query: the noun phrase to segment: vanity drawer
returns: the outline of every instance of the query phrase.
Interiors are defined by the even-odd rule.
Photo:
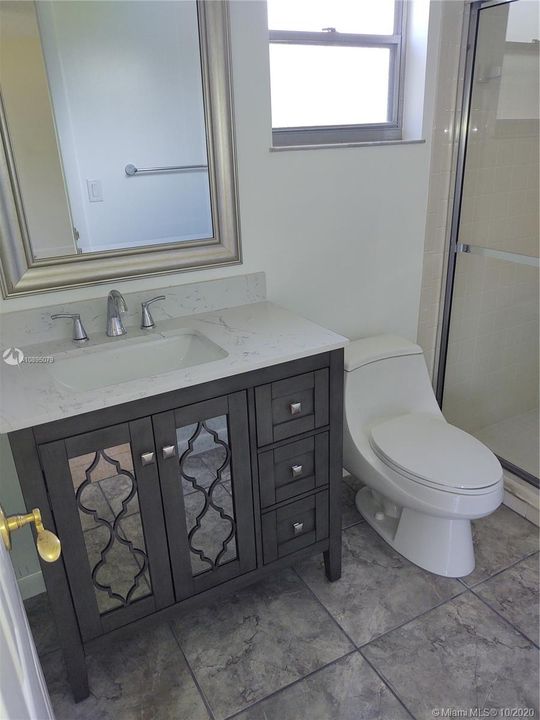
[[[328,491],[325,490],[298,501],[293,502],[281,508],[265,513],[262,517],[263,551],[265,564],[278,559],[328,537]]]
[[[259,469],[260,501],[262,509],[266,507],[328,484],[328,432],[293,442],[275,449],[262,452],[259,456]]]
[[[260,446],[270,444],[314,429],[328,424],[328,408],[329,398],[328,393],[329,371],[325,368],[257,387],[255,393],[256,398],[257,430],[258,443]]]

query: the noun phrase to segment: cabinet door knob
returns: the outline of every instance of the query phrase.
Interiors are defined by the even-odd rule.
[[[145,452],[147,453],[142,453],[140,457],[141,461],[142,466],[147,466],[154,463],[154,452]]]
[[[170,445],[168,446],[164,446],[162,449],[162,455],[163,459],[169,459],[174,457],[176,452],[176,446],[174,445]]]
[[[297,522],[293,523],[293,528],[294,534],[295,536],[300,535],[303,531],[304,527],[304,523],[302,522]]]
[[[300,464],[295,464],[291,466],[291,473],[293,478],[297,478],[301,476],[303,471],[303,466]]]
[[[296,415],[302,412],[302,403],[300,402],[293,402],[289,404],[290,415]]]

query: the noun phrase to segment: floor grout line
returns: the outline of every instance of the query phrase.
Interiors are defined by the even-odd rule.
[[[263,702],[290,687],[299,683],[320,671],[352,655],[358,651],[356,645],[342,629],[333,617],[315,596],[316,601],[325,611],[329,615],[333,622],[338,628],[345,635],[352,645],[352,649],[340,656],[287,684],[277,689],[260,699],[246,706],[240,710],[224,718],[224,720],[231,720],[237,717],[247,710]],[[182,648],[179,640],[171,624],[172,623],[168,623],[171,628],[175,640],[178,645],[199,692],[211,716],[212,720],[216,720],[211,708],[195,676],[195,674]],[[299,576],[294,567],[290,568],[298,577],[312,595],[312,591]]]
[[[357,646],[359,650],[361,650],[371,644],[385,637],[389,634],[404,627],[410,623],[415,621],[423,617],[429,613],[460,597],[470,591],[466,587],[464,590],[452,595],[415,616],[399,624],[372,638],[368,641]]]
[[[417,716],[410,710],[400,696],[397,689],[392,682],[389,681],[365,655],[360,648],[358,649],[358,653],[371,668],[381,680],[389,689],[413,720],[417,720]]]
[[[378,677],[380,677],[384,684],[396,698],[397,700],[413,718],[415,717],[408,709],[392,686],[387,683],[369,662],[360,651],[359,647],[337,620],[326,606],[325,606],[317,595],[301,576],[294,566],[293,570],[307,589],[313,596],[316,601],[354,646],[356,652],[358,652],[368,663],[376,673]]]
[[[302,577],[298,572],[295,566],[291,568],[300,581],[317,603],[330,618],[335,626],[342,632],[352,645],[354,649],[358,649],[357,645],[348,633],[330,611],[322,602],[318,596]]]
[[[463,584],[467,589],[471,590],[481,585],[498,576],[507,570],[511,569],[521,562],[528,559],[532,557],[536,554],[540,553],[540,550],[537,549],[527,554],[500,570],[499,570],[488,577],[473,584],[469,586],[460,578],[456,579]]]
[[[299,678],[281,687],[231,715],[227,716],[224,720],[233,720],[249,709],[251,709],[260,704],[286,690],[300,683],[314,675],[351,656],[358,652],[354,646],[353,649],[341,656],[329,662]]]
[[[394,694],[410,715],[416,720],[416,716],[412,712],[407,706],[400,696],[398,690],[388,678],[381,672],[377,668],[365,655],[364,650],[374,643],[396,630],[398,630],[419,619],[436,609],[443,607],[444,605],[468,594],[472,595],[484,604],[504,621],[508,625],[512,628],[529,643],[538,649],[538,645],[533,641],[529,637],[495,609],[472,589],[465,586],[465,590],[444,601],[406,622],[389,630],[366,643],[357,647],[360,654],[373,669],[390,688]]]
[[[192,668],[187,656],[182,647],[179,638],[178,638],[173,625],[171,621],[167,621],[167,625],[169,628],[184,660],[198,692],[206,708],[211,720],[216,720],[216,718],[212,708],[204,692],[201,687],[193,669]]]
[[[361,644],[356,643],[320,599],[316,593],[307,583],[296,570],[296,567],[292,567],[294,571],[317,601],[333,621],[355,647],[359,650],[365,647],[369,644],[385,636],[389,633],[401,628],[410,622],[420,618],[426,614],[459,597],[471,589],[466,587],[458,592],[452,595],[415,616],[397,625],[392,627],[366,642]]]
[[[503,615],[486,600],[482,597],[476,592],[471,588],[471,593],[479,600],[498,616],[507,624],[511,627],[522,636],[536,648],[540,650],[540,647],[537,642],[528,637],[524,632],[507,618]]]

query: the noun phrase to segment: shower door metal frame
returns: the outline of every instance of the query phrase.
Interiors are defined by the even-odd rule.
[[[467,150],[471,101],[473,90],[480,10],[510,3],[517,0],[475,0],[468,5],[468,27],[466,15],[462,42],[466,44],[466,48],[462,78],[461,107],[456,115],[456,154],[449,241],[447,253],[446,276],[443,304],[443,309],[440,320],[440,333],[438,343],[438,352],[435,390],[438,403],[442,407],[445,379],[453,295],[457,258],[458,252],[468,252],[459,242],[459,233]],[[539,478],[502,457],[497,456],[503,467],[535,487],[540,487]]]

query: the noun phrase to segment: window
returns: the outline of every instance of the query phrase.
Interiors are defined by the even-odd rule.
[[[315,145],[401,139],[401,85],[404,44],[404,3],[399,0],[267,0],[269,32],[273,141],[274,146]]]

